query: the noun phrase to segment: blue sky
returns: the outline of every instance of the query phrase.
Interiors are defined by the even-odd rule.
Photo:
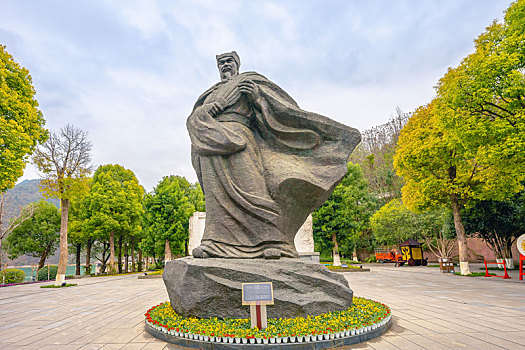
[[[256,1],[197,0],[191,1],[52,1],[0,0],[0,41],[21,65],[29,69],[37,92],[37,98],[49,129],[57,129],[69,123],[88,131],[93,143],[93,159],[95,166],[116,162],[133,171],[148,191],[165,175],[183,175],[191,181],[197,181],[190,160],[190,143],[184,123],[197,97],[219,79],[215,61],[216,54],[236,49],[241,58],[241,71],[257,71],[284,88],[301,107],[363,130],[386,122],[398,106],[407,113],[431,100],[434,94],[433,87],[449,66],[454,66],[473,49],[473,40],[495,19],[501,19],[510,0],[434,0]],[[22,179],[38,178],[38,172],[29,164]]]

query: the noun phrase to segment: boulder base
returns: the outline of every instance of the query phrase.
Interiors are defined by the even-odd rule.
[[[285,318],[315,315],[332,311],[345,309],[351,306],[353,293],[344,277],[331,272],[325,267],[319,264],[297,259],[262,260],[258,259],[196,259],[191,256],[167,262],[162,276],[167,289],[172,307],[181,315],[202,318],[216,317],[221,318],[250,318],[249,306],[242,306],[242,283],[265,282],[273,282],[275,305],[267,307],[268,318],[280,317]]]

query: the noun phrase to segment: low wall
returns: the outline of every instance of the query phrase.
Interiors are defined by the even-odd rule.
[[[490,249],[482,238],[476,237],[468,237],[467,240],[467,246],[469,258],[469,262],[481,262],[485,259],[488,261],[495,261],[495,257],[494,252]],[[364,261],[367,257],[375,255],[373,253],[369,253],[366,249],[360,249],[356,252],[360,261]],[[429,262],[437,262],[438,260],[437,256],[429,250],[424,250],[424,257],[428,259]],[[519,255],[515,243],[512,248],[512,254],[514,262],[519,262]],[[452,251],[451,255],[453,258],[458,256],[458,248],[456,243]]]

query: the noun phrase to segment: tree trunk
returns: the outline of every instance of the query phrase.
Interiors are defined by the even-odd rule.
[[[91,272],[91,263],[90,261],[91,249],[93,242],[89,238],[86,244],[86,265],[85,272],[86,274],[90,274]]]
[[[2,257],[2,253],[3,255],[2,248],[2,238],[0,238],[0,271],[2,271],[3,267],[2,262],[3,264]],[[1,226],[1,222],[0,220],[0,224]]]
[[[333,249],[333,266],[341,266],[340,256],[339,254],[338,245],[335,232],[332,232],[332,241],[334,246]]]
[[[2,229],[3,219],[3,211],[5,199],[5,193],[1,193],[3,194],[0,194],[0,270],[1,272],[3,267],[2,262],[3,264],[2,257],[2,253],[3,255],[2,248],[2,241],[4,237],[4,233]]]
[[[68,219],[69,203],[69,199],[61,199],[61,217],[60,240],[60,249],[59,247],[60,254],[58,267],[55,282],[55,286],[61,286],[65,281],[65,277],[67,265],[68,251],[67,231],[68,227]]]
[[[118,270],[119,274],[122,273],[122,237],[124,236],[120,235],[119,238],[119,243],[118,260]]]
[[[142,251],[140,248],[138,251],[138,270],[140,273],[143,269],[142,256]]]
[[[354,262],[358,262],[357,249],[358,248],[354,247],[352,255],[352,258]]]
[[[136,237],[132,236],[131,241],[131,258],[132,268],[132,272],[134,272],[136,271],[135,264],[135,255],[134,257],[135,252],[134,248],[135,238]]]
[[[128,262],[129,256],[128,251],[129,247],[127,242],[125,245],[124,252],[124,273],[128,273]]]
[[[81,258],[81,249],[82,245],[80,244],[76,244],[76,270],[75,274],[77,275],[81,275],[81,266],[80,262]]]
[[[45,263],[45,259],[46,260],[49,253],[51,247],[48,245],[46,248],[46,249],[40,258],[38,266],[37,271],[44,267]]]
[[[471,274],[469,266],[468,259],[467,243],[465,231],[460,214],[460,210],[459,201],[457,195],[453,194],[451,196],[451,202],[455,227],[457,236],[459,253],[460,269],[462,275],[467,275]]]
[[[166,263],[166,262],[172,260],[172,257],[170,243],[168,239],[166,239],[165,244],[165,265]]]
[[[110,234],[110,251],[109,270],[109,274],[113,274],[116,272],[115,263],[115,250],[114,235],[114,231],[111,231]]]

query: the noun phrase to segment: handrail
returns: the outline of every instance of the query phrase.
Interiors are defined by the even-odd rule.
[[[487,264],[500,264],[502,263],[494,262],[488,262],[485,260],[484,260],[486,271],[485,277],[500,277],[504,279],[511,279],[511,277],[509,276],[507,271],[505,259],[503,259],[503,263],[505,274],[502,276],[496,275],[492,275],[488,273],[488,269]]]

